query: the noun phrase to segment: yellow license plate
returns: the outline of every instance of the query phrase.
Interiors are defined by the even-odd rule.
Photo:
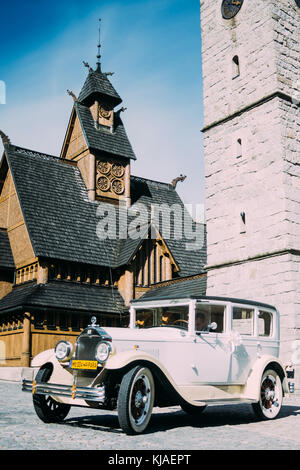
[[[76,369],[81,369],[96,370],[98,365],[97,361],[81,360],[72,360],[71,368]]]

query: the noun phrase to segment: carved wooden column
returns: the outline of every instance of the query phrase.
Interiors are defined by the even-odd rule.
[[[31,346],[31,330],[30,313],[25,313],[23,321],[23,337],[22,341],[21,360],[21,366],[25,367],[29,367],[30,366]]]

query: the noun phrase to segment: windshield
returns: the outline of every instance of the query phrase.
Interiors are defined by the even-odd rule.
[[[177,327],[181,328],[188,329],[188,313],[189,311],[188,306],[173,306],[169,307],[162,307],[150,309],[140,310],[136,310],[136,327],[141,328],[146,328],[162,326],[169,327]]]

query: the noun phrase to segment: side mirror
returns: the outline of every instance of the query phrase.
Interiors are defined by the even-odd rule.
[[[212,322],[212,323],[207,326],[207,327],[209,330],[213,330],[213,331],[217,329],[217,325],[218,326],[216,322]]]

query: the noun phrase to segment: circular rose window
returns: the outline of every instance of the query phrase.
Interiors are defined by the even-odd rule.
[[[102,174],[108,174],[110,171],[111,167],[110,163],[109,163],[105,161],[99,161],[97,165],[97,166],[99,170]]]
[[[118,178],[123,176],[124,172],[125,171],[123,166],[120,164],[113,164],[112,167],[112,174],[117,177],[118,177]]]
[[[120,180],[116,179],[112,181],[111,186],[113,191],[118,195],[122,194],[124,191],[124,185],[122,181]]]
[[[108,190],[110,186],[110,182],[108,178],[104,176],[100,176],[97,180],[97,188],[103,191],[108,191]]]

